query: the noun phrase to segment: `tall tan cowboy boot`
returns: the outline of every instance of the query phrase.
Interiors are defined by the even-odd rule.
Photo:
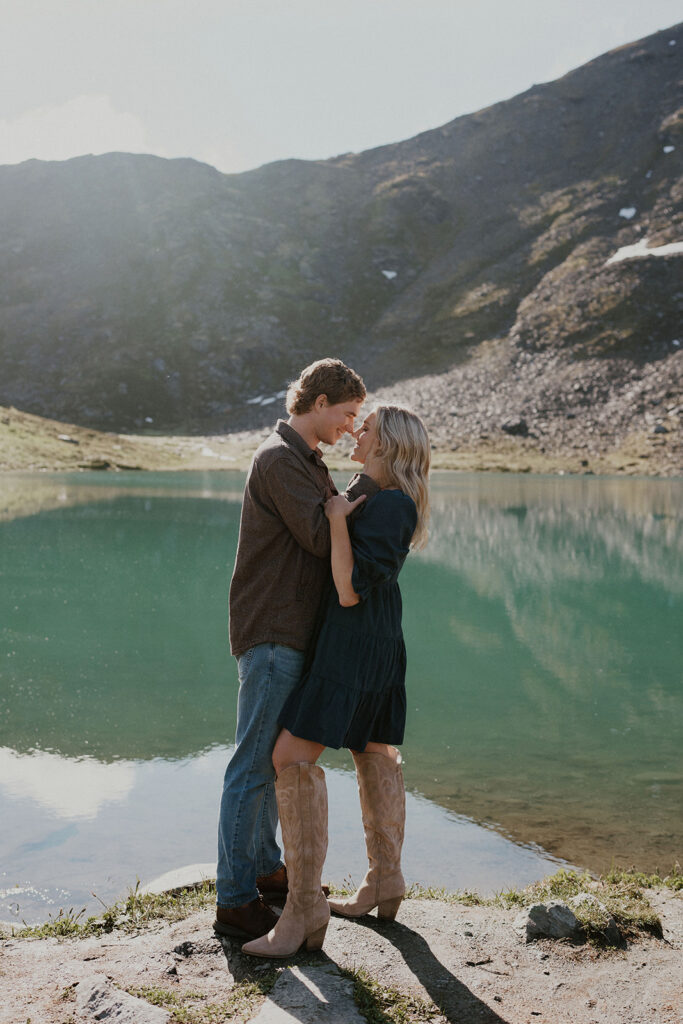
[[[329,899],[330,908],[334,913],[347,917],[360,917],[378,906],[378,918],[394,920],[405,893],[405,882],[401,871],[400,860],[405,824],[405,794],[401,762],[396,763],[384,754],[370,752],[353,755],[356,766],[369,869],[356,893],[348,899]]]
[[[324,771],[318,766],[306,763],[290,765],[281,772],[275,784],[288,876],[288,892],[285,907],[275,927],[261,938],[246,943],[241,949],[247,954],[272,958],[286,958],[297,952],[305,941],[307,951],[321,949],[330,916],[330,910],[321,888],[321,876],[327,850],[328,816],[327,792]]]

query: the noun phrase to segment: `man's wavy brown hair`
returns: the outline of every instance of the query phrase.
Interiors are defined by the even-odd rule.
[[[301,415],[311,411],[318,396],[325,395],[330,406],[351,400],[364,400],[366,396],[366,389],[360,376],[339,359],[325,358],[312,363],[303,370],[298,379],[290,384],[287,391],[286,406],[289,415]]]

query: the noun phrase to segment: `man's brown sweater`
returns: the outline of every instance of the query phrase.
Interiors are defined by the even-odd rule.
[[[237,656],[259,643],[273,642],[304,651],[313,632],[316,615],[330,571],[330,532],[323,506],[328,498],[338,493],[318,449],[312,450],[298,433],[285,421],[279,420],[275,430],[258,449],[252,461],[245,488],[236,561],[230,588],[230,639],[232,653]],[[369,477],[363,476],[353,481],[347,497],[371,496],[380,489]]]

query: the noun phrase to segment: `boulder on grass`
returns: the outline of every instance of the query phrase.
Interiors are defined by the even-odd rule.
[[[575,914],[565,902],[554,900],[547,903],[538,903],[529,907],[516,918],[514,925],[517,930],[521,932],[527,943],[540,938],[569,938],[577,940],[584,938],[581,926]]]

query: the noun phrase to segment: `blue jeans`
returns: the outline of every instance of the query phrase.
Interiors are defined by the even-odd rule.
[[[257,898],[256,877],[274,872],[282,865],[281,852],[276,839],[278,816],[274,785],[275,773],[272,763],[272,753],[279,731],[278,716],[286,699],[300,680],[305,654],[283,645],[264,643],[251,648],[237,659],[239,683],[236,747],[226,769],[219,817],[216,891],[218,907],[233,908]]]

